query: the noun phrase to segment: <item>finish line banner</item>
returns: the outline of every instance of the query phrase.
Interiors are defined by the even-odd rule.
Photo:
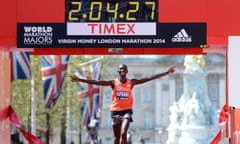
[[[82,0],[77,1],[73,0],[65,0],[65,23],[17,23],[17,47],[20,48],[85,48],[147,48],[175,47],[173,48],[182,47],[193,47],[197,48],[206,46],[206,23],[161,23],[159,20],[158,0],[148,0],[144,1],[140,0],[118,1],[107,0],[103,1],[99,0],[94,0],[90,1]]]
[[[145,23],[123,23],[119,24],[113,23],[111,25],[104,23],[105,24],[99,23],[81,23],[55,24],[47,24],[39,23],[35,24],[19,23],[17,27],[17,47],[20,48],[76,48],[146,48],[151,48],[172,47],[176,48],[185,47],[194,47],[199,48],[206,44],[206,24],[202,23],[160,23],[155,25],[147,23],[145,24],[149,27],[144,28]],[[106,34],[111,33],[113,34]]]

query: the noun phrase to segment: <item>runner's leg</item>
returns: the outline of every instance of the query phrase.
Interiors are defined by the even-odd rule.
[[[122,122],[121,133],[121,144],[127,144],[127,134],[130,123],[129,119],[128,118],[124,118]]]
[[[113,124],[113,128],[114,140],[114,144],[120,144],[121,130],[121,125],[123,124],[120,123],[116,123],[118,124]]]

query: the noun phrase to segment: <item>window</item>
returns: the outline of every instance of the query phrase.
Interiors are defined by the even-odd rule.
[[[218,99],[218,91],[216,87],[210,87],[209,92],[211,101],[217,101]]]
[[[183,84],[184,86],[183,82],[183,78],[180,74],[176,74],[176,95],[175,100],[178,101],[181,97],[183,93]]]
[[[144,119],[144,124],[146,129],[148,129],[152,128],[153,123],[152,125],[153,122],[152,120],[152,116],[151,112],[146,112]]]
[[[144,101],[149,101],[147,102],[151,101],[151,91],[150,87],[146,88],[144,90]]]
[[[165,92],[169,91],[169,84],[163,83],[162,86],[162,91],[166,91]]]
[[[174,100],[178,101],[181,97],[183,94],[183,88],[181,87],[177,87],[176,92],[176,99]]]
[[[104,88],[104,92],[105,90],[104,94],[105,92],[104,98],[106,102],[110,102],[111,101],[111,97],[112,91],[110,88]]]
[[[212,73],[208,75],[208,82],[209,92],[208,90],[209,98],[210,100],[213,105],[218,106],[219,95],[218,90],[219,92],[219,75],[214,73]]]

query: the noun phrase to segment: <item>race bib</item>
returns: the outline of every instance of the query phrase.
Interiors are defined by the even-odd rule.
[[[118,91],[116,94],[117,99],[122,100],[128,100],[129,96],[128,92],[122,91]]]

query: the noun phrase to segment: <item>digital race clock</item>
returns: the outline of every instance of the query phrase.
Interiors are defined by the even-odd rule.
[[[157,0],[129,0],[125,1],[121,0],[92,0],[94,1],[86,0],[68,0],[67,3],[66,20],[69,22],[102,22],[149,22],[156,21],[157,19]]]
[[[71,36],[82,35],[88,36],[105,35],[156,35],[157,5],[157,0],[133,0],[127,1],[105,0],[92,0],[94,1],[86,0],[67,0],[66,15],[67,31],[67,35]]]

